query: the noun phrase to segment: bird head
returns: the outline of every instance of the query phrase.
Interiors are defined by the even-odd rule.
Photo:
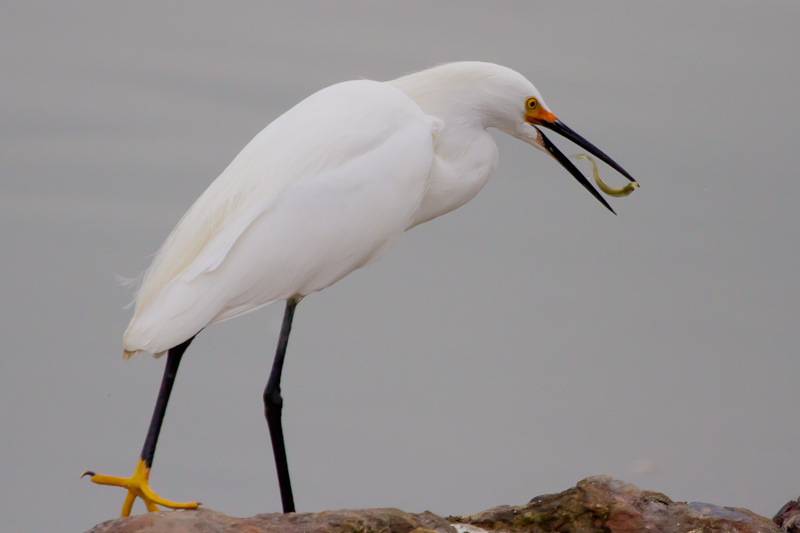
[[[631,183],[637,183],[630,174],[606,154],[557,118],[544,102],[541,96],[534,86],[521,75],[509,69],[505,69],[507,78],[507,85],[502,90],[504,94],[503,103],[495,114],[496,120],[491,125],[551,155],[583,186],[599,201],[614,214],[614,211],[607,202],[574,165],[543,132],[541,128],[546,128],[561,135],[603,161],[626,177]]]
[[[560,121],[548,107],[532,83],[516,71],[496,64],[480,62],[454,62],[392,80],[392,84],[404,91],[427,113],[440,118],[452,127],[466,127],[495,128],[519,139],[551,155],[600,202],[613,213],[613,209],[575,166],[543,133],[542,128],[546,128],[563,136],[614,168],[629,180],[635,183],[631,175],[598,148]]]

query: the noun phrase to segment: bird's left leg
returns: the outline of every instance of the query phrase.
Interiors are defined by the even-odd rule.
[[[280,383],[283,365],[295,308],[300,299],[295,297],[287,299],[279,340],[271,372],[263,397],[265,409],[265,414],[270,434],[276,466],[283,509],[284,514],[295,512],[293,497],[289,475],[281,418],[283,401],[280,392]]]
[[[125,487],[128,491],[121,513],[122,517],[129,516],[136,497],[142,498],[149,512],[159,511],[157,504],[172,509],[196,509],[200,503],[195,502],[187,503],[177,503],[160,497],[149,488],[148,481],[157,442],[171,392],[180,361],[182,356],[194,337],[170,349],[162,381],[150,426],[140,457],[133,475],[128,478],[123,478],[101,475],[88,471],[81,476],[90,475],[92,482],[103,485]]]

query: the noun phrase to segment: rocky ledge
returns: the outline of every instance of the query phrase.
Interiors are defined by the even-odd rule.
[[[145,514],[103,522],[86,533],[214,533],[221,532],[264,533],[430,533],[482,533],[486,532],[533,533],[543,532],[618,533],[648,532],[691,533],[767,533],[783,531],[797,532],[800,504],[791,501],[771,520],[744,509],[718,506],[704,503],[674,502],[664,494],[640,489],[631,484],[604,476],[583,479],[574,487],[560,493],[537,496],[526,505],[497,507],[472,515],[441,517],[429,512],[414,514],[394,509],[377,509],[326,511],[318,513],[262,514],[247,518],[234,518],[206,508],[190,511],[170,511]]]

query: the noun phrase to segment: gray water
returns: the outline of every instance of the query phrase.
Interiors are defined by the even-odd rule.
[[[770,516],[798,492],[798,361],[800,182],[797,144],[800,31],[798,3],[682,2],[531,3],[527,2],[152,3],[54,3],[5,1],[0,19],[0,311],[0,446],[2,531],[80,531],[118,515],[124,493],[77,479],[84,469],[127,477],[136,465],[163,370],[163,358],[122,361],[121,335],[130,317],[131,291],[117,286],[115,275],[136,277],[189,205],[258,131],[302,97],[335,82],[362,77],[383,80],[451,60],[487,60],[515,68],[533,81],[557,116],[623,164],[643,185],[631,197],[611,201],[619,216],[609,214],[549,157],[499,133],[500,167],[486,189],[468,206],[408,233],[382,259],[299,305],[284,376],[284,423],[298,511],[388,506],[447,514],[469,513],[565,489],[585,476],[607,474],[682,500],[746,507]],[[199,336],[184,358],[155,460],[151,486],[167,499],[203,501],[210,508],[241,517],[281,509],[261,400],[283,310],[278,305],[208,329]],[[618,186],[622,178],[603,167],[606,180]],[[554,137],[568,155],[579,149]]]

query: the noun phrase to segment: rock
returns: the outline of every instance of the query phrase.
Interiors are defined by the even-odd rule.
[[[565,532],[631,533],[645,531],[670,533],[695,532],[700,533],[725,532],[768,533],[781,531],[773,521],[744,509],[717,506],[712,504],[675,502],[661,493],[639,489],[631,484],[604,476],[597,476],[582,480],[574,487],[558,494],[551,494],[535,497],[525,506],[499,506],[474,515],[447,517],[460,533],[479,533],[483,531],[503,531],[512,533]],[[464,524],[476,529],[466,529]]]
[[[346,510],[291,514],[262,514],[247,518],[235,518],[204,508],[193,511],[170,511],[151,513],[108,521],[96,526],[87,533],[206,533],[228,532],[249,533],[481,533],[492,532],[525,533],[555,532],[592,533],[631,533],[644,531],[670,533],[778,533],[785,524],[800,528],[800,504],[791,501],[775,518],[775,522],[745,509],[718,506],[705,503],[674,502],[664,494],[640,489],[631,484],[604,476],[597,476],[582,480],[574,487],[560,493],[537,496],[526,505],[497,507],[472,515],[442,518],[429,512],[413,514],[394,509]],[[800,532],[799,528],[787,531]]]
[[[789,533],[800,533],[800,498],[799,500],[787,502],[778,512],[772,520],[780,527]]]
[[[107,521],[92,528],[87,533],[213,533],[223,532],[252,533],[432,533],[456,533],[446,520],[429,512],[418,514],[406,513],[396,509],[377,509],[326,511],[318,513],[262,514],[247,518],[234,518],[203,507],[196,510],[155,512]]]

